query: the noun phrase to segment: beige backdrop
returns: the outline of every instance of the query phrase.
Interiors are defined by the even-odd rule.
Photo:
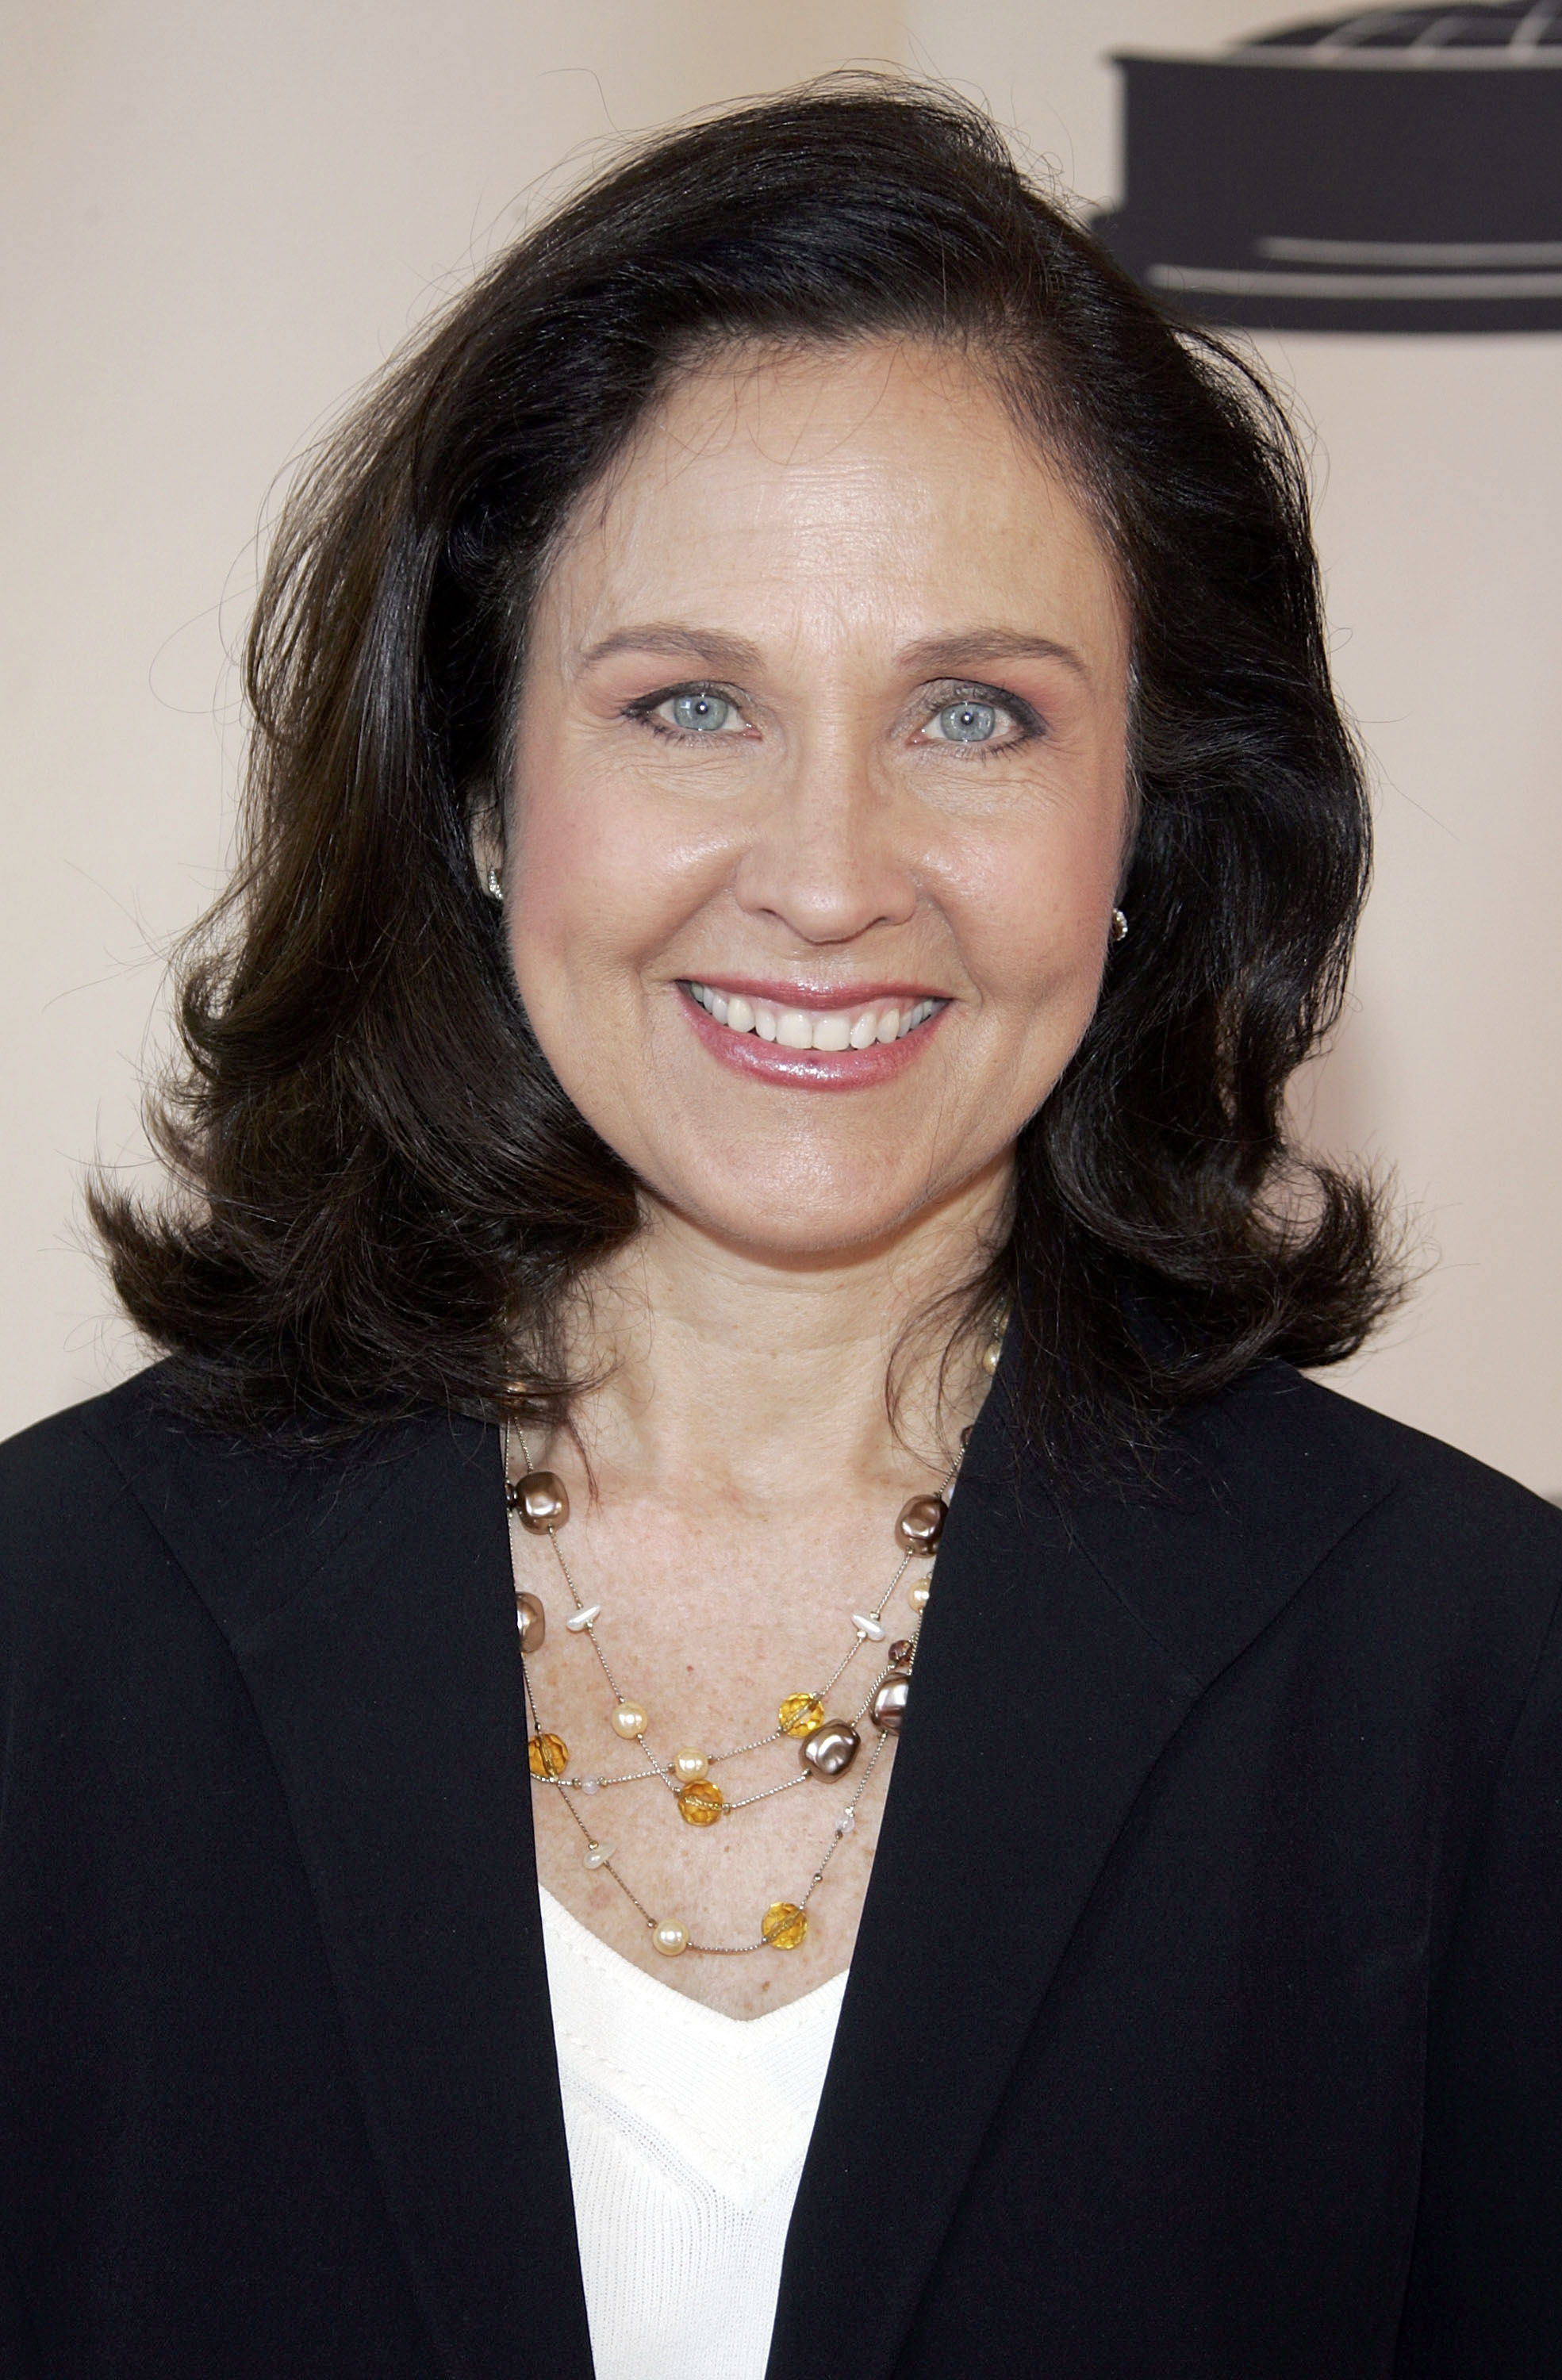
[[[981,92],[1035,155],[1092,202],[1117,192],[1113,46],[1209,44],[1288,13],[1232,0],[5,0],[0,160],[5,184],[6,560],[0,633],[0,949],[9,1093],[4,1150],[2,1432],[101,1386],[138,1361],[82,1239],[78,1179],[92,1151],[137,1166],[136,1075],[156,1025],[163,947],[213,891],[226,854],[240,724],[229,662],[255,578],[255,540],[280,469],[438,298],[619,132],[845,61],[903,61]],[[1381,858],[1347,1026],[1305,1098],[1317,1138],[1396,1163],[1434,1266],[1410,1311],[1350,1372],[1350,1391],[1556,1493],[1562,1488],[1562,1272],[1552,1255],[1552,1184],[1562,1163],[1558,996],[1553,915],[1561,871],[1562,634],[1562,340],[1295,337],[1265,347],[1313,428],[1339,680],[1377,759]]]

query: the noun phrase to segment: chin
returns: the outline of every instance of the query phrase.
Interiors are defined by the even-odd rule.
[[[713,1161],[711,1171],[697,1180],[685,1179],[659,1188],[660,1201],[707,1235],[764,1261],[784,1262],[842,1256],[884,1243],[961,1185],[928,1179],[928,1169],[903,1171],[897,1181],[887,1181],[883,1163],[843,1169],[824,1178],[779,1168],[739,1182],[720,1178]]]

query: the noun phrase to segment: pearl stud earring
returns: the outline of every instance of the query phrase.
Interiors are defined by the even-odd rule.
[[[485,889],[489,897],[496,903],[503,903],[503,890],[499,871],[496,866],[490,865],[487,873]]]

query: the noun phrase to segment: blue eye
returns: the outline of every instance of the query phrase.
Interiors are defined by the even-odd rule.
[[[697,733],[720,732],[727,727],[734,713],[734,706],[720,695],[707,691],[694,691],[672,697],[670,706],[672,719],[678,729]]]
[[[990,739],[997,730],[999,714],[996,706],[968,699],[944,706],[936,715],[937,736],[941,740],[964,743],[980,743]]]

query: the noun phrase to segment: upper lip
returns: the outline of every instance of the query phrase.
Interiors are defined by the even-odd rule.
[[[701,984],[708,990],[726,995],[761,1001],[772,1006],[818,1012],[868,1005],[876,1001],[895,1000],[910,1004],[927,999],[943,1000],[950,996],[930,987],[902,980],[877,979],[848,985],[824,985],[778,981],[692,971],[678,980]]]

